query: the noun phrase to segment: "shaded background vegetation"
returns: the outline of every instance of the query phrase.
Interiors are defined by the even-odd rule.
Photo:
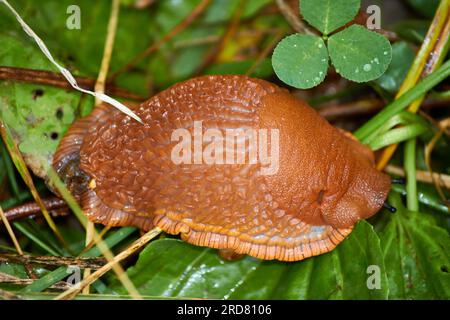
[[[433,184],[418,182],[420,212],[407,211],[404,204],[405,188],[397,186],[391,193],[389,201],[399,209],[395,215],[383,210],[373,219],[359,223],[350,237],[331,253],[294,263],[262,261],[248,257],[231,262],[220,259],[215,250],[191,246],[175,238],[163,235],[148,245],[139,255],[125,261],[123,266],[141,294],[146,297],[321,299],[450,299],[450,255],[448,190],[444,187],[440,196]],[[273,48],[280,39],[294,32],[274,0],[214,0],[192,21],[186,20],[202,1],[196,0],[151,0],[145,8],[135,8],[133,0],[122,0],[119,22],[109,74],[114,78],[106,89],[108,93],[130,103],[137,103],[179,81],[203,74],[247,74],[284,85],[274,74],[270,60]],[[8,11],[0,4],[0,115],[11,131],[28,165],[36,175],[43,175],[41,161],[49,163],[60,139],[74,120],[88,114],[94,106],[94,99],[64,87],[65,80],[58,79],[49,84],[57,70],[50,64]],[[394,98],[424,38],[439,1],[373,1],[363,4],[378,4],[382,8],[383,28],[389,36],[393,47],[393,58],[390,68],[381,78],[367,84],[356,84],[342,78],[331,69],[324,84],[310,90],[291,90],[294,94],[307,100],[334,124],[353,131]],[[92,87],[100,68],[110,11],[110,1],[70,0],[16,0],[11,3],[48,46],[53,55],[75,75],[84,79]],[[52,298],[64,285],[58,281],[67,277],[66,268],[34,262],[26,263],[10,258],[16,252],[4,228],[0,226],[0,288],[24,298]],[[54,220],[69,246],[63,247],[40,215],[12,223],[25,254],[37,256],[78,256],[85,246],[85,231],[67,208]],[[30,192],[15,167],[3,142],[0,157],[0,205],[5,210],[32,199]],[[450,117],[448,81],[428,96],[422,108],[424,117],[436,122]],[[111,271],[94,284],[88,299],[127,297],[127,292]],[[437,142],[431,158],[434,171],[450,175],[450,148],[448,131]],[[114,252],[119,252],[139,236],[139,231],[131,227],[109,230],[104,237]],[[81,30],[66,29],[66,8],[75,2],[81,9]],[[417,168],[426,172],[424,148],[434,135],[436,127],[420,137],[416,162]],[[375,264],[381,269],[381,289],[371,290],[367,287],[367,268]],[[34,176],[34,183],[43,198],[51,195],[43,180]],[[397,167],[403,167],[403,153],[400,147],[390,164]],[[122,69],[147,49],[147,53],[130,68]],[[294,13],[298,15],[298,1],[286,1]],[[28,70],[46,70],[50,72],[29,76]],[[164,40],[181,22],[182,26],[170,39]],[[100,251],[92,249],[87,256],[100,256]]]

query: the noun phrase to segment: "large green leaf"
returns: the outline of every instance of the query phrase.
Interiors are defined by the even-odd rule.
[[[52,87],[34,84],[26,84],[4,80],[0,85],[0,116],[11,129],[16,138],[20,150],[23,154],[28,164],[36,174],[43,175],[41,163],[49,163],[61,137],[75,118],[75,112],[80,100],[80,93],[73,91],[68,91]],[[0,34],[0,65],[16,67],[27,67],[33,69],[53,69],[48,63],[37,48],[16,37]]]
[[[30,0],[16,0],[13,5],[20,14],[44,41],[55,56],[73,66],[81,74],[95,77],[99,71],[105,42],[111,2],[103,1],[79,0],[75,3],[71,0],[48,1]],[[144,10],[134,10],[121,7],[119,21],[111,64],[111,70],[116,70],[121,67],[137,54],[146,48],[148,39],[154,29],[153,19],[150,18],[150,11]],[[2,5],[0,9],[0,30],[11,33],[12,29],[18,37],[19,36],[36,46],[28,36],[23,32],[18,23],[9,11]],[[70,15],[67,12],[67,8],[74,3],[80,8],[80,14],[81,29],[70,29],[65,26]]]
[[[396,42],[392,47],[392,61],[387,70],[382,76],[375,81],[380,87],[392,94],[394,94],[397,92],[406,76],[411,65],[415,57],[415,54],[411,47],[405,42]]]
[[[389,298],[394,299],[450,299],[450,248],[449,235],[447,231],[437,226],[429,215],[416,212],[407,211],[402,204],[398,196],[393,196],[389,199],[397,208],[397,213],[393,215],[380,234],[381,241],[389,283]]]
[[[371,225],[363,221],[355,229],[349,238],[330,253],[295,263],[285,263],[273,261],[263,261],[248,257],[232,262],[222,260],[213,249],[193,246],[175,239],[166,239],[154,241],[141,253],[136,265],[127,270],[128,274],[142,294],[146,295],[168,297],[182,297],[234,299],[387,299],[387,283],[379,240]],[[367,284],[368,277],[367,268],[374,265],[379,266],[381,289],[368,289]]]

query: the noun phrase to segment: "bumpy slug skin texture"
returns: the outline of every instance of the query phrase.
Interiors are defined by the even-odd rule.
[[[295,261],[330,251],[348,235],[357,221],[374,215],[382,206],[390,188],[390,179],[375,169],[373,153],[346,133],[332,126],[305,103],[271,83],[242,76],[205,76],[179,83],[155,96],[132,110],[145,122],[144,126],[113,108],[100,107],[88,117],[75,123],[61,143],[54,161],[55,168],[63,168],[67,158],[79,153],[79,169],[93,180],[81,196],[82,206],[91,221],[113,226],[133,225],[146,230],[156,226],[171,234],[181,234],[182,239],[196,245],[230,250],[263,259],[276,259],[284,261]],[[185,128],[194,136],[194,121],[202,121],[203,134],[208,129],[215,129],[226,138],[226,129],[266,129],[269,137],[272,130],[277,129],[279,134],[279,163],[277,171],[270,175],[261,173],[267,164],[245,162],[241,164],[175,164],[171,155],[179,140],[171,137],[175,129]],[[235,151],[248,155],[250,151],[247,143],[245,150]],[[210,145],[211,141],[201,144],[203,151]],[[273,141],[269,138],[267,147],[270,151]]]

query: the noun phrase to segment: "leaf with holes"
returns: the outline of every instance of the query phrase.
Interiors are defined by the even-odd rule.
[[[10,128],[27,163],[37,175],[44,176],[44,171],[40,164],[49,163],[58,144],[60,139],[75,118],[75,111],[80,99],[80,93],[74,91],[70,92],[52,87],[34,84],[25,84],[16,82],[2,81],[0,85],[0,116]],[[0,34],[0,41],[2,45],[0,49],[0,64],[11,66],[27,66],[33,69],[53,69],[41,54],[37,48],[14,37]]]
[[[277,46],[274,51],[272,58],[272,64],[275,72],[280,79],[286,83],[294,87],[304,89],[311,88],[321,83],[325,78],[328,67],[328,53],[324,41],[319,37],[309,35],[295,34],[283,39]]]
[[[392,58],[392,48],[388,40],[383,36],[358,25],[354,25],[330,37],[328,43],[328,48],[332,62],[335,67],[337,72],[347,79],[357,82],[366,82],[374,80],[383,75],[389,66]]]
[[[392,196],[389,201],[397,208],[397,212],[389,221],[385,227],[380,233],[381,242],[389,281],[389,298],[394,299],[450,299],[450,254],[449,235],[447,231],[437,226],[431,215],[407,211],[404,207],[399,196]]]
[[[327,35],[351,21],[357,14],[360,8],[361,2],[360,0],[300,0],[300,11],[305,20],[311,25],[321,31],[323,34]]]

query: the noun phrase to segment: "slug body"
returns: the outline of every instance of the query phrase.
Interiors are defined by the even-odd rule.
[[[295,261],[330,251],[348,235],[357,221],[374,215],[382,206],[390,189],[390,178],[375,169],[373,152],[357,141],[349,134],[332,126],[305,103],[275,85],[265,81],[241,76],[205,76],[179,83],[153,97],[132,110],[144,121],[144,126],[113,108],[100,106],[89,116],[74,123],[63,139],[54,158],[54,167],[80,197],[82,207],[91,221],[112,226],[132,225],[147,230],[156,226],[170,234],[180,234],[183,240],[196,245],[230,250],[263,259],[276,259],[284,261]],[[248,161],[237,163],[206,163],[195,153],[196,146],[206,150],[213,140],[194,143],[188,147],[192,152],[193,163],[177,163],[173,158],[173,153],[180,141],[172,135],[179,128],[195,137],[211,129],[226,136],[227,129],[277,130],[278,167],[272,174],[260,174],[267,164]],[[272,148],[275,141],[269,139],[266,148]],[[241,153],[249,154],[252,150],[247,146]],[[199,122],[202,126],[200,130],[194,126]]]

